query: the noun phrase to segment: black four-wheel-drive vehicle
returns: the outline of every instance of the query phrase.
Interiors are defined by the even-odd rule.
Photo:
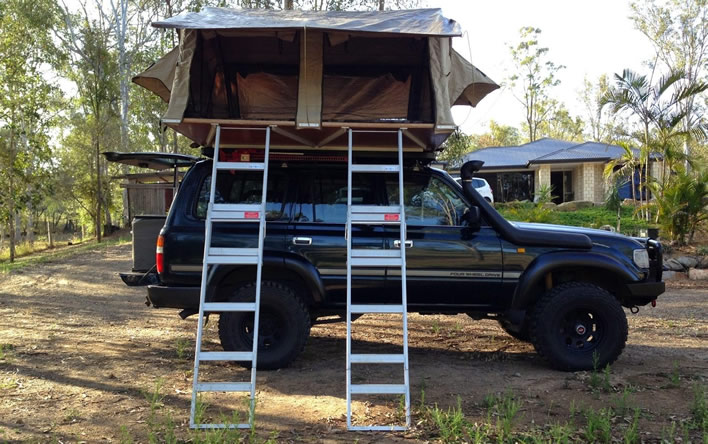
[[[626,344],[628,328],[624,307],[631,309],[651,303],[664,291],[661,245],[656,240],[633,238],[605,231],[562,226],[508,222],[477,193],[469,180],[460,187],[447,173],[427,167],[425,159],[410,161],[404,172],[405,213],[407,220],[407,265],[408,311],[424,314],[467,314],[476,319],[495,318],[510,335],[530,343],[555,369],[578,370],[614,362]],[[304,347],[312,324],[324,316],[344,316],[346,309],[346,245],[345,236],[347,171],[345,158],[334,156],[290,156],[283,161],[273,154],[269,174],[258,368],[275,369],[289,365]],[[198,312],[206,214],[211,176],[211,159],[197,162],[186,174],[158,239],[156,256],[159,285],[148,285],[148,303],[157,308],[178,308],[183,318]],[[206,301],[253,301],[255,266],[218,265],[210,269]],[[400,297],[400,269],[358,269],[353,282],[353,295],[362,302],[393,303]],[[215,202],[242,203],[261,202],[261,173],[222,171],[217,184]],[[387,205],[398,200],[398,182],[392,175],[367,174],[354,176],[353,201],[365,205]],[[229,312],[219,315],[219,337],[225,350],[250,349],[252,341],[252,313]],[[257,234],[256,223],[214,224],[213,246],[255,247]],[[353,227],[353,247],[391,249],[399,245],[398,227]],[[462,169],[463,179],[469,179],[482,162],[468,162]]]

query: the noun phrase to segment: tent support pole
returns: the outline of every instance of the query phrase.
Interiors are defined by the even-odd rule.
[[[337,130],[333,133],[323,139],[317,144],[316,148],[321,148],[328,144],[330,142],[339,137],[347,132],[348,128],[346,127],[342,127]]]
[[[272,126],[272,131],[276,133],[286,137],[297,142],[301,143],[310,147],[315,147],[315,144],[311,141],[305,138],[277,126]]]
[[[403,131],[402,131],[404,135],[412,141],[419,146],[424,149],[426,148],[426,144],[416,136],[407,130],[407,128],[402,128]]]

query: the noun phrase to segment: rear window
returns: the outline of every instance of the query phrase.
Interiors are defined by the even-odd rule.
[[[219,171],[214,201],[216,203],[233,203],[256,204],[261,202],[263,177],[261,172],[241,172]],[[269,174],[266,208],[266,220],[271,221],[288,220],[289,213],[286,209],[286,192],[288,188],[288,178],[283,171],[271,170]],[[211,182],[211,174],[202,181],[194,215],[200,219],[205,219],[208,205]]]
[[[485,186],[485,184],[484,180],[480,179],[474,179],[473,177],[472,182],[474,188],[481,188]]]

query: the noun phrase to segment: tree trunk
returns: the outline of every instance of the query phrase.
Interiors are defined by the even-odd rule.
[[[54,248],[54,239],[52,233],[52,225],[49,218],[45,216],[45,220],[47,229],[48,249],[49,247],[50,249]]]
[[[34,245],[34,225],[33,208],[31,200],[27,205],[28,214],[27,231],[27,239],[31,247]]]
[[[616,232],[618,233],[620,232],[621,222],[621,207],[622,209],[621,203],[618,203],[617,216]]]
[[[379,11],[384,11],[385,9],[385,0],[380,0],[378,1],[379,5]]]
[[[96,193],[96,206],[95,221],[96,239],[99,244],[102,240],[102,231],[101,222],[102,202],[101,178],[100,159],[100,144],[98,139],[98,135],[95,135],[96,138],[95,143],[95,157],[96,179],[97,188]]]
[[[173,138],[172,136],[173,152],[176,153],[178,152],[178,141],[177,132],[174,130],[171,131]]]
[[[15,233],[15,242],[16,244],[22,242],[21,215],[13,209],[14,227],[15,227],[14,231]]]
[[[284,3],[284,9],[287,10],[292,10],[294,9],[293,4],[293,0],[285,0]]]
[[[111,207],[108,205],[110,204],[106,203],[105,208],[105,228],[104,235],[109,235],[112,231],[112,220],[109,208]]]
[[[15,248],[16,239],[15,224],[15,213],[14,206],[10,209],[11,212],[9,220],[9,233],[10,237],[9,241],[10,245],[10,262],[14,262],[16,253]]]

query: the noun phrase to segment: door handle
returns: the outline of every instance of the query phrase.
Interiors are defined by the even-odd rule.
[[[413,241],[411,240],[406,240],[405,243],[405,247],[407,248],[411,248],[413,245]],[[400,248],[401,242],[400,240],[394,240],[393,244],[395,248]]]
[[[308,237],[294,237],[291,242],[295,245],[303,245],[308,246],[312,244],[312,238]]]

